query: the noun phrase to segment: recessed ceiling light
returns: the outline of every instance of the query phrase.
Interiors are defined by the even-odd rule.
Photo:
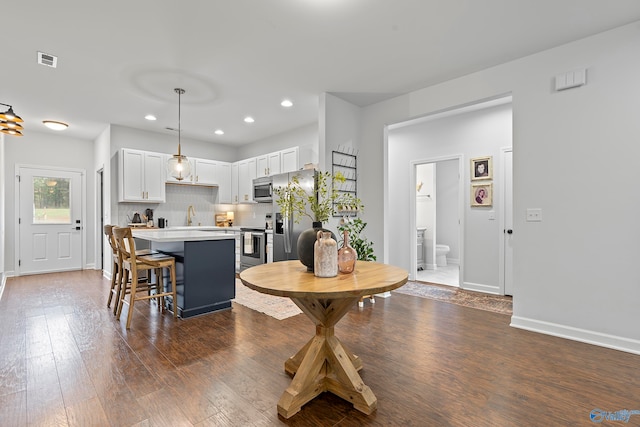
[[[153,114],[149,114],[145,116],[145,119],[150,121],[154,121],[157,120],[156,116],[152,115]]]
[[[224,133],[224,131],[220,129],[218,129],[213,132],[217,135],[223,135]]]
[[[43,123],[44,125],[53,130],[60,131],[64,130],[69,126],[67,123],[56,121],[45,120]]]
[[[247,123],[254,123],[255,119],[249,116],[248,116],[244,118],[244,121]]]
[[[288,99],[284,99],[281,103],[281,106],[287,108],[292,107],[293,105],[292,101]]]

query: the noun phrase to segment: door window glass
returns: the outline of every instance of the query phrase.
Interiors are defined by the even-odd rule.
[[[70,199],[70,179],[57,177],[33,177],[33,224],[71,224]]]

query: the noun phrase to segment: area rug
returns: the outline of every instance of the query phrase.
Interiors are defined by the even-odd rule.
[[[242,284],[240,280],[236,278],[236,297],[233,301],[248,308],[255,310],[275,318],[281,320],[294,316],[303,312],[288,298],[269,295],[258,292],[251,289]]]
[[[404,294],[446,302],[462,306],[484,310],[508,315],[512,315],[512,298],[508,297],[463,290],[458,288],[450,288],[415,282],[407,282],[405,285],[393,291]]]

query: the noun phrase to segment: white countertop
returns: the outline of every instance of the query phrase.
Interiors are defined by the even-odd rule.
[[[239,232],[241,228],[240,226],[225,227],[213,226],[206,226],[195,225],[191,226],[172,226],[161,230],[173,231],[171,230],[205,230],[226,231],[232,232],[236,231]]]
[[[132,230],[133,237],[143,240],[154,242],[176,242],[193,241],[216,240],[235,239],[234,234],[215,230],[207,231],[200,229],[184,229],[180,226],[175,228],[146,230]]]

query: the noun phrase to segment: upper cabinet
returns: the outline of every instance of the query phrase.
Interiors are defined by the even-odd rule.
[[[156,153],[130,149],[121,149],[119,160],[119,202],[142,202],[159,203],[165,201],[165,155],[161,153]]]
[[[239,162],[234,162],[231,166],[231,185],[232,199],[232,203],[239,203]]]
[[[257,178],[256,167],[257,158],[250,158],[237,162],[238,168],[238,193],[237,197],[238,203],[248,203],[253,202],[253,179]]]
[[[280,151],[281,161],[281,173],[291,172],[296,171],[300,169],[299,164],[299,151],[298,147],[293,147],[288,149]]]
[[[288,149],[275,152],[259,156],[256,158],[257,172],[257,177],[264,177],[298,170],[298,147],[293,147]]]
[[[227,204],[233,203],[232,196],[232,164],[227,162],[216,162],[215,173],[215,178],[218,183],[218,203],[222,203]]]

